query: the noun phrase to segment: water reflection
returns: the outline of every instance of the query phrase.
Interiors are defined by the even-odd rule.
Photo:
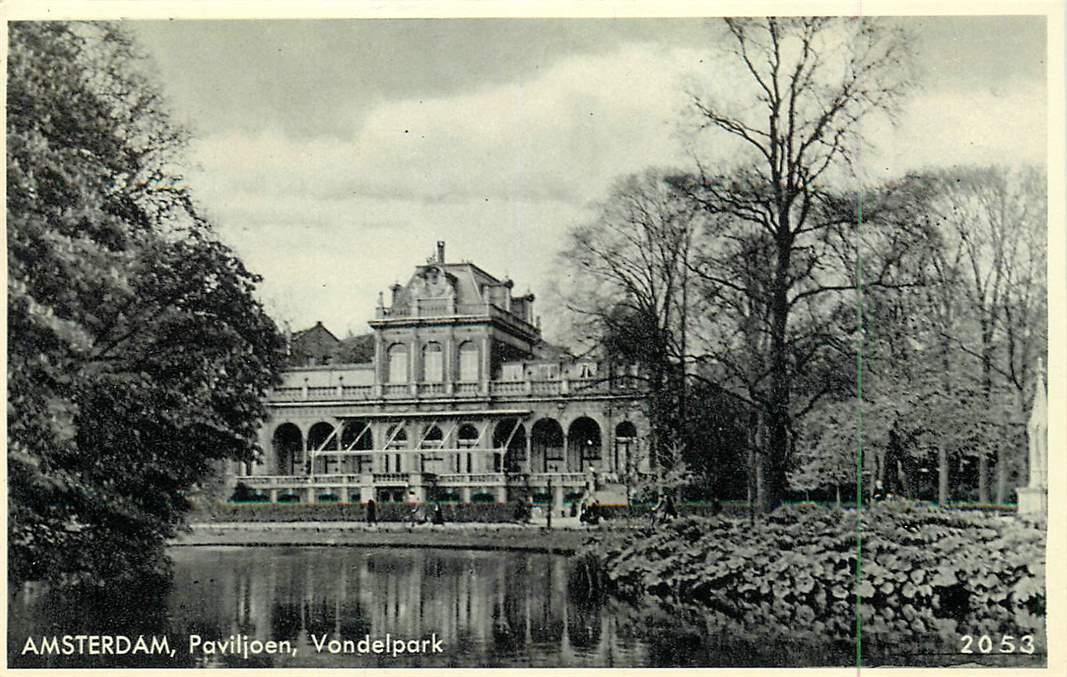
[[[581,603],[568,593],[569,560],[553,555],[418,549],[363,550],[348,548],[219,548],[175,548],[173,588],[156,602],[146,600],[141,610],[73,600],[41,587],[28,586],[10,596],[9,659],[12,665],[87,666],[119,665],[294,666],[544,666],[629,666],[690,663],[686,656],[661,655],[645,641],[618,627],[619,610],[611,603]],[[19,656],[27,635],[106,632],[166,634],[177,651],[176,657],[57,656]],[[340,639],[384,638],[388,632],[393,638],[416,639],[435,635],[443,640],[444,652],[436,655],[340,655],[316,651],[312,636]],[[230,634],[292,642],[297,655],[204,657],[188,655],[188,636],[195,633],[206,639],[226,639]]]
[[[683,666],[727,667],[849,665],[855,660],[853,646],[790,638],[790,628],[765,627],[757,634],[720,615],[646,599],[636,605],[617,599],[589,600],[568,590],[572,564],[565,557],[524,553],[418,549],[212,547],[174,549],[175,568],[171,588],[110,600],[80,598],[33,585],[9,591],[9,665],[68,667],[138,666],[329,667],[469,667],[473,666],[592,667]],[[21,656],[27,636],[78,634],[167,635],[176,656]],[[340,640],[381,639],[386,637],[418,640],[436,634],[443,642],[443,653],[431,655],[348,655],[317,651],[312,637]],[[196,634],[207,640],[226,640],[231,634],[292,643],[296,655],[190,655],[188,636]]]

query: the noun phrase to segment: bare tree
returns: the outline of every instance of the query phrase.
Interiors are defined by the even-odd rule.
[[[694,318],[693,305],[700,297],[692,291],[691,265],[701,216],[697,207],[669,186],[662,171],[651,170],[619,180],[607,199],[597,206],[595,219],[572,229],[559,262],[567,274],[561,277],[561,297],[587,339],[600,342],[613,359],[642,366],[640,377],[649,392],[650,421],[653,428],[653,463],[662,466],[668,462],[667,450],[680,443],[678,422],[686,420],[687,370],[690,327]]]
[[[944,333],[944,340],[979,364],[981,392],[990,411],[1002,385],[1015,390],[1017,425],[1025,420],[1025,403],[1032,361],[1044,348],[1045,187],[1043,174],[1035,169],[1011,171],[999,166],[970,169],[955,168],[940,174],[935,208],[939,214],[946,251],[955,251],[957,261],[954,284],[947,292],[958,306],[962,321]],[[978,455],[978,493],[980,502],[990,501],[989,464],[994,451],[997,464],[996,498],[999,504],[1006,499],[1008,472],[1018,452],[1012,439],[1003,435],[994,449],[980,448]]]
[[[731,58],[752,87],[751,99],[738,103],[736,90],[709,96],[693,91],[691,100],[702,129],[716,130],[739,143],[745,164],[727,176],[713,176],[701,165],[698,184],[689,191],[708,211],[731,222],[724,235],[750,248],[766,270],[756,287],[740,284],[710,267],[703,268],[704,279],[753,301],[753,319],[766,323],[766,348],[760,352],[766,377],[763,407],[767,434],[761,505],[771,510],[784,497],[797,360],[810,359],[798,354],[791,331],[807,311],[810,319],[817,319],[828,295],[855,292],[861,271],[829,265],[825,256],[833,249],[858,264],[857,249],[845,252],[841,238],[831,244],[824,236],[829,230],[865,220],[865,209],[854,203],[854,210],[828,200],[826,188],[834,178],[850,174],[862,141],[862,122],[871,113],[893,113],[911,85],[909,40],[902,30],[878,19],[772,18],[756,20],[726,19],[726,27],[732,40]],[[889,267],[864,276],[864,283],[888,282]]]

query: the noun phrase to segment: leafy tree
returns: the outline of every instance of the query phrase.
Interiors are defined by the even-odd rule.
[[[347,364],[372,362],[374,358],[374,335],[370,333],[356,335],[350,335],[342,339],[334,356],[334,362]]]
[[[226,459],[251,460],[256,453],[256,433],[265,413],[263,398],[275,379],[282,352],[281,336],[252,294],[258,280],[218,238],[196,208],[176,167],[185,136],[175,128],[131,38],[115,24],[16,21],[9,26],[7,146],[8,174],[8,363],[9,573],[15,580],[36,579],[101,585],[166,571],[163,544],[181,526],[190,493]]]
[[[1043,191],[1034,171],[1009,172],[999,168],[955,168],[909,178],[915,207],[911,209],[912,233],[923,236],[912,241],[909,267],[918,273],[923,285],[893,290],[865,288],[864,382],[863,395],[864,447],[886,461],[877,466],[878,477],[909,496],[927,490],[924,474],[936,467],[937,482],[930,497],[943,503],[973,490],[981,502],[989,501],[988,458],[996,451],[998,478],[997,503],[1005,502],[1008,468],[1025,446],[1022,437],[1032,358],[1044,351],[1044,280]]]

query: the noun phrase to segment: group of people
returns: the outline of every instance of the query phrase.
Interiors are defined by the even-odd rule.
[[[434,503],[432,508],[427,516],[426,506],[422,504],[417,505],[413,507],[409,515],[410,524],[426,523],[428,522],[433,525],[445,525],[445,520],[444,511],[439,503]],[[366,524],[372,526],[378,524],[378,514],[376,502],[371,498],[366,505],[365,518]]]
[[[577,516],[580,523],[595,526],[605,517],[602,507],[598,500],[587,497],[571,504],[571,517]],[[409,521],[411,525],[428,523],[435,525],[445,525],[445,515],[440,503],[434,502],[431,508],[424,504],[414,505],[409,514]],[[678,511],[672,496],[666,492],[659,495],[656,503],[650,513],[650,527],[655,528],[656,525],[674,520],[678,517]],[[517,522],[529,523],[533,515],[533,505],[531,497],[516,501],[514,517]],[[372,499],[366,504],[365,520],[368,525],[376,525],[378,521],[377,503]],[[722,509],[717,499],[713,514],[718,514]]]
[[[650,514],[650,527],[654,528],[656,524],[670,521],[678,518],[678,512],[672,497],[669,493],[660,494],[657,502]]]

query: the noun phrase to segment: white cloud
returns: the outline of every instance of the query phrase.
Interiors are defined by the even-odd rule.
[[[865,165],[872,176],[897,176],[910,170],[954,165],[1017,164],[1022,163],[1044,165],[1047,152],[1046,102],[1043,88],[1029,86],[1023,89],[995,92],[988,89],[957,90],[916,96],[906,108],[896,129],[881,121],[873,122],[865,131],[867,136],[876,140],[877,151],[865,159]]]
[[[584,205],[603,196],[615,177],[655,165],[687,165],[675,131],[685,104],[684,74],[697,66],[720,77],[706,85],[727,98],[737,91],[695,51],[641,43],[607,54],[576,56],[556,62],[539,77],[444,98],[385,102],[370,111],[351,141],[290,138],[277,131],[219,133],[199,140],[192,151],[200,169],[189,177],[224,236],[265,280],[261,293],[275,314],[301,328],[321,319],[334,331],[364,331],[379,292],[430,254],[436,239],[448,240],[450,259],[467,258],[498,275],[511,274],[521,291],[530,286],[543,300],[554,276],[553,259],[567,228],[585,216]],[[1034,89],[994,94],[986,92],[919,94],[909,106],[898,129],[873,121],[866,131],[884,143],[863,162],[892,175],[928,164],[1007,162],[1018,157],[1040,161],[1044,156],[1044,99]],[[737,149],[721,138],[701,145],[730,157]],[[547,321],[551,310],[540,305]]]

